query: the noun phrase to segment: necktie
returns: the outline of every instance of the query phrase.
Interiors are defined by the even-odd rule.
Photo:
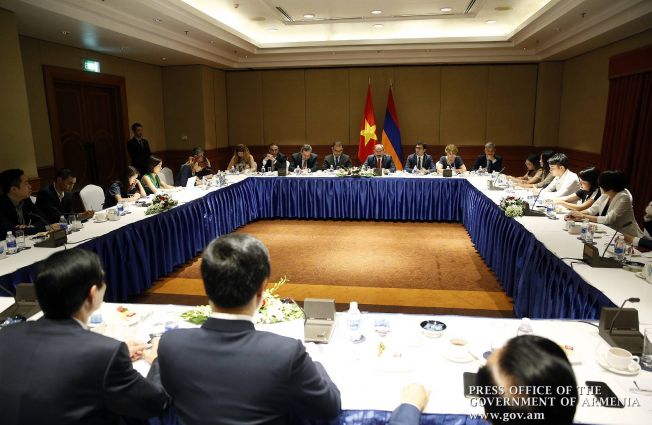
[[[379,156],[377,159],[377,168],[380,168],[378,169],[382,168],[381,158]]]
[[[339,163],[339,157],[335,157],[335,168],[337,168]]]
[[[417,168],[420,169],[422,168],[422,159],[420,156],[418,159],[418,163]]]
[[[306,162],[305,158],[302,162],[302,169],[305,169],[306,167]]]

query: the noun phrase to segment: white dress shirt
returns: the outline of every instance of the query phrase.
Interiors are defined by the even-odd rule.
[[[562,176],[556,176],[548,186],[542,189],[540,196],[541,199],[549,199],[563,197],[574,194],[580,187],[578,176],[574,173],[567,169]]]
[[[211,318],[213,318],[225,320],[239,320],[248,321],[253,323],[253,317],[249,315],[241,314],[235,314],[215,312],[212,312],[210,315]]]

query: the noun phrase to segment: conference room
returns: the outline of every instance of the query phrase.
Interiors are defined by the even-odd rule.
[[[64,422],[66,400],[82,403],[74,423],[429,423],[509,423],[520,414],[543,415],[544,423],[641,424],[652,419],[652,178],[648,165],[652,160],[652,3],[643,0],[313,1],[93,0],[0,0],[2,117],[0,152],[0,365],[0,404],[10,424]],[[102,389],[96,401],[81,400],[63,366],[95,347],[111,347],[140,392]],[[477,394],[477,388],[576,388],[542,408],[543,394]],[[224,335],[237,325],[260,344],[226,351]],[[302,382],[284,382],[273,368],[293,358]],[[528,407],[493,410],[492,401],[528,401]],[[65,334],[91,329],[75,339],[56,338],[66,321]],[[527,380],[524,371],[542,370],[546,364],[551,370]],[[61,364],[53,387],[51,361]]]

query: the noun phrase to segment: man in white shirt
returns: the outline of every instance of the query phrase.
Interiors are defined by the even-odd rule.
[[[549,199],[567,196],[575,193],[580,188],[578,176],[568,169],[568,157],[562,153],[557,153],[547,160],[550,167],[550,171],[555,177],[549,185],[541,190],[540,199]]]

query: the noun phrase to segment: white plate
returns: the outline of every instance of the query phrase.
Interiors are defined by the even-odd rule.
[[[631,369],[625,370],[618,369],[614,368],[607,364],[606,359],[602,356],[598,356],[598,364],[606,370],[616,374],[628,376],[634,376],[640,374],[641,368],[639,364],[634,362],[635,367]]]
[[[101,220],[93,219],[93,222],[96,223],[102,223],[108,221],[107,219]]]
[[[476,359],[468,352],[467,351],[466,355],[460,356],[455,356],[451,353],[445,350],[440,354],[447,360],[457,363],[467,363],[471,362]]]

